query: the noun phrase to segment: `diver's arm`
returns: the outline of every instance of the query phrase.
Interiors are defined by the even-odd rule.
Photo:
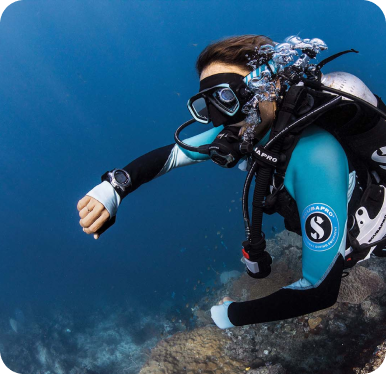
[[[115,222],[115,218],[117,211],[122,199],[143,184],[148,182],[166,173],[175,168],[200,162],[207,160],[210,157],[198,153],[184,150],[175,144],[156,149],[138,158],[126,166],[124,169],[130,176],[131,182],[131,186],[125,189],[125,193],[118,193],[108,181],[104,181],[88,192],[84,198],[79,201],[78,206],[79,214],[81,218],[80,224],[83,228],[83,231],[89,234],[95,233],[95,239]],[[224,127],[220,126],[183,141],[189,145],[196,146],[212,143],[214,139]],[[91,213],[94,207],[98,208],[98,213],[103,213],[98,216],[96,212]],[[101,226],[100,217],[102,216],[104,221]]]
[[[126,189],[124,193],[120,193],[121,198],[125,197],[143,184],[163,175],[176,168],[201,162],[209,159],[209,156],[194,152],[185,150],[181,148],[176,144],[172,144],[154,150],[141,156],[130,163],[123,168],[130,176],[131,182],[131,186]],[[95,198],[106,206],[112,206],[113,210],[110,214],[115,215],[121,200],[116,192],[114,197],[114,189],[109,183],[105,181],[86,194]],[[223,128],[222,126],[208,130],[208,131],[183,141],[188,145],[195,146],[212,143],[215,138]],[[109,199],[114,200],[114,202],[106,201]]]
[[[297,282],[261,299],[243,302],[227,302],[222,305],[213,307],[211,315],[223,313],[220,319],[215,315],[213,320],[219,319],[222,328],[279,320],[295,317],[329,307],[336,302],[339,290],[344,263],[343,255],[345,250],[346,232],[348,178],[348,170],[347,159],[338,142],[330,134],[315,128],[305,130],[292,156],[286,175],[285,185],[290,194],[295,198],[301,219],[303,242],[303,254],[302,258],[303,278]],[[324,243],[325,235],[330,237]],[[228,318],[228,322],[224,317],[224,313]]]
[[[81,219],[80,224],[85,232],[89,234],[96,232],[101,234],[115,223],[115,218],[120,204],[123,198],[135,190],[141,185],[157,177],[162,171],[166,165],[170,164],[170,160],[182,158],[177,156],[180,154],[173,144],[152,151],[134,160],[123,169],[130,175],[131,185],[127,187],[123,193],[122,190],[119,194],[109,182],[105,180],[88,192],[84,198],[79,201],[78,208]],[[83,210],[90,202],[95,204],[103,209],[102,214],[105,209],[108,213],[108,217],[105,217],[105,222],[101,225],[98,224],[97,230],[93,230],[90,226],[95,225],[95,217],[90,216],[89,210]]]
[[[171,145],[157,149],[138,158],[123,168],[130,174],[132,184],[124,196],[125,196],[137,189],[139,186],[167,173],[173,169],[180,167],[197,163],[208,160],[210,156],[194,152],[183,149],[176,144],[171,144]],[[201,145],[212,143],[215,138],[223,128],[222,126],[212,129],[188,139],[184,140],[186,144],[197,147]]]

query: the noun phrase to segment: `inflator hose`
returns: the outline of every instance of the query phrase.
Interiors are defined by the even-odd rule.
[[[174,138],[177,144],[181,147],[185,149],[193,152],[197,152],[201,154],[209,154],[208,145],[205,145],[197,147],[191,146],[181,141],[179,137],[181,131],[196,121],[195,119],[191,119],[181,125],[176,131],[174,135]]]

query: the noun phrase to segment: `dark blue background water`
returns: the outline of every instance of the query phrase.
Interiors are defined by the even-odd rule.
[[[198,80],[194,67],[197,56],[208,43],[227,36],[242,34],[264,34],[279,42],[289,35],[298,34],[304,38],[321,38],[329,45],[329,51],[322,54],[322,58],[345,49],[356,48],[361,54],[344,56],[328,65],[324,72],[342,70],[357,75],[378,95],[385,97],[386,24],[383,14],[374,4],[361,0],[339,1],[100,1],[22,1],[9,6],[0,23],[0,135],[1,172],[0,285],[2,323],[6,325],[15,308],[43,311],[53,306],[73,307],[87,313],[102,305],[132,303],[157,310],[159,303],[175,294],[173,301],[178,305],[194,298],[193,284],[199,279],[208,280],[215,277],[214,271],[240,269],[240,244],[244,236],[239,198],[246,175],[238,170],[224,170],[210,162],[179,169],[142,187],[127,198],[120,207],[116,224],[97,241],[83,233],[78,223],[77,201],[99,182],[100,174],[115,167],[122,167],[135,158],[158,147],[172,143],[175,128],[190,117],[186,107],[187,99],[198,90]],[[268,234],[273,224],[282,229],[282,223],[269,218],[265,224]],[[207,129],[201,124],[196,131]]]

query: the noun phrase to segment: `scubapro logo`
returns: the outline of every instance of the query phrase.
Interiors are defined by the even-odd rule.
[[[381,164],[382,165],[378,165],[383,169],[386,169],[386,147],[381,147],[373,153],[371,157],[373,161],[374,161]]]
[[[330,249],[337,242],[339,234],[339,226],[337,217],[335,213],[330,207],[325,204],[319,203],[308,205],[303,211],[302,216],[302,222],[303,240],[307,247],[316,251],[322,251]]]
[[[332,231],[332,226],[331,221],[328,216],[323,213],[313,213],[307,218],[306,225],[306,233],[309,238],[315,242],[323,242],[327,240],[330,236]]]
[[[318,216],[311,218],[311,227],[316,231],[315,233],[311,233],[311,236],[316,240],[324,237],[325,232],[320,225],[321,224],[325,221],[320,217]]]

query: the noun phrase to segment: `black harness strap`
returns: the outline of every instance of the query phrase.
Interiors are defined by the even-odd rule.
[[[256,244],[261,242],[262,237],[262,226],[263,208],[261,204],[265,197],[274,169],[270,164],[259,168],[258,172],[256,174],[256,185],[253,197],[253,204],[254,208],[252,214],[252,219],[251,236],[250,240],[251,244]],[[287,127],[298,103],[304,99],[305,92],[305,88],[300,86],[292,86],[287,93],[280,109],[277,120],[270,134],[270,140],[271,140]],[[272,153],[279,153],[284,139],[282,138],[276,141],[271,149],[270,149]]]
[[[243,209],[244,219],[248,235],[247,239],[243,244],[243,256],[250,261],[257,263],[259,271],[253,274],[247,266],[247,271],[249,275],[255,278],[263,278],[269,275],[271,271],[270,265],[272,260],[269,254],[265,252],[266,243],[262,229],[263,216],[266,196],[275,167],[271,161],[261,162],[264,158],[251,154],[255,159],[246,179],[243,192]],[[270,139],[263,149],[269,150],[271,154],[267,157],[280,157],[280,153],[285,139],[289,133],[295,130],[296,132],[315,121],[317,117],[339,104],[342,98],[341,96],[335,97],[328,102],[315,109],[309,111],[296,120],[297,111],[307,99],[307,88],[303,86],[291,86],[285,97],[280,109],[277,119],[271,131]],[[247,197],[250,183],[254,174],[256,179],[256,184],[253,197],[252,223],[249,228],[248,205]]]
[[[264,149],[269,150],[265,156],[256,154],[252,154],[255,160],[253,165],[246,180],[246,186],[254,173],[256,180],[256,184],[253,196],[253,201],[252,222],[250,230],[250,236],[243,244],[243,253],[245,257],[251,261],[258,263],[259,272],[253,273],[247,270],[249,275],[255,278],[264,278],[270,274],[272,260],[270,255],[265,251],[266,245],[265,237],[262,231],[262,226],[265,198],[275,167],[280,156],[280,153],[285,137],[279,135],[287,133],[284,131],[289,128],[297,108],[306,99],[307,89],[302,86],[292,86],[287,93],[282,104],[276,121],[271,131],[270,139]],[[248,201],[244,197],[243,211],[247,211],[244,203]],[[244,191],[249,189],[244,186]],[[272,162],[275,158],[276,162]]]

